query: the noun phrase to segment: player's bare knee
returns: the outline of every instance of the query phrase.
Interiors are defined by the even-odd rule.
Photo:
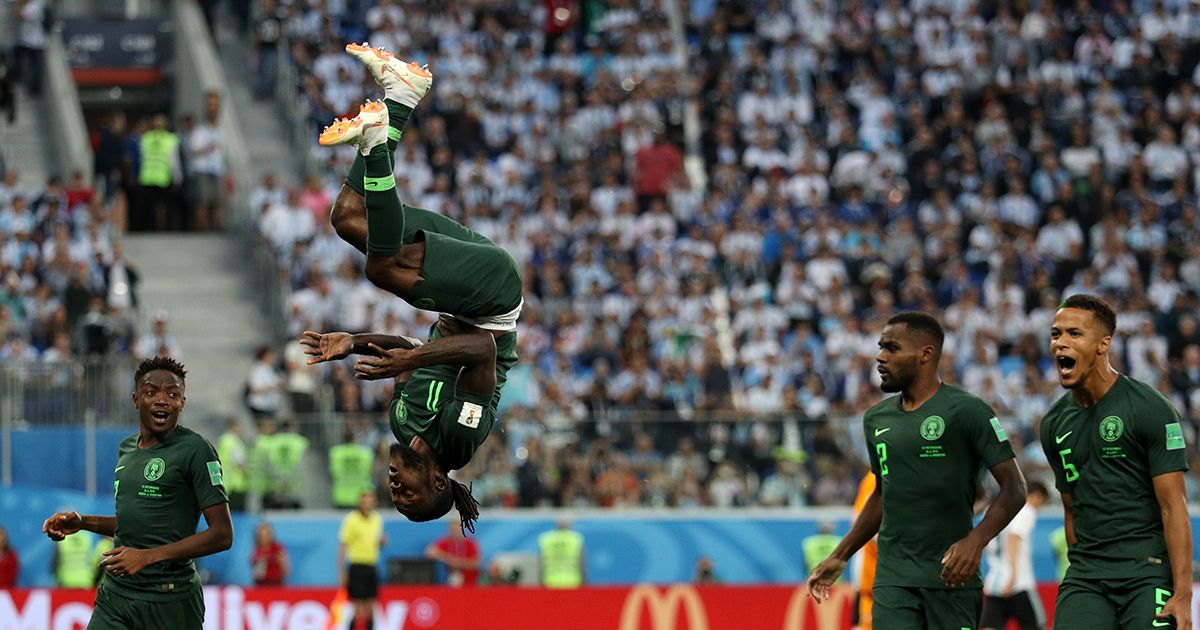
[[[354,231],[365,226],[366,216],[364,199],[347,186],[343,186],[331,209],[330,220],[336,231],[342,236],[345,231]]]

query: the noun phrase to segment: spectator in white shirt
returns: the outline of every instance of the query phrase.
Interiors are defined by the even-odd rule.
[[[255,361],[250,369],[245,388],[245,404],[256,419],[275,417],[281,407],[284,382],[275,365],[277,356],[270,346],[262,346],[255,352]]]

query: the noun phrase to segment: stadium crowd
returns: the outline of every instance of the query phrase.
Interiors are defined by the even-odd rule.
[[[691,1],[678,31],[660,0],[616,0],[588,3],[382,0],[360,15],[335,2],[278,4],[264,0],[253,29],[259,53],[299,70],[292,97],[304,103],[313,130],[379,92],[342,46],[364,39],[430,65],[436,86],[411,120],[396,155],[397,190],[410,204],[445,213],[502,244],[525,267],[526,303],[519,334],[521,359],[505,390],[501,427],[464,472],[485,505],[788,505],[848,503],[862,472],[858,415],[880,398],[873,362],[881,322],[900,308],[937,313],[948,330],[943,377],[992,402],[1032,476],[1047,475],[1035,431],[1039,416],[1061,394],[1048,357],[1048,325],[1061,298],[1080,291],[1104,295],[1120,313],[1114,353],[1120,370],[1158,386],[1185,416],[1191,445],[1200,408],[1200,230],[1196,204],[1200,175],[1200,4],[1193,2],[954,2]],[[251,198],[262,238],[273,246],[290,287],[289,329],[419,332],[432,320],[366,283],[358,256],[333,233],[326,216],[354,153],[317,148],[322,166],[302,183],[265,180]],[[311,370],[293,344],[282,351],[288,392],[305,405],[329,383],[335,409],[363,417],[361,440],[378,438],[391,384],[355,382],[345,364]],[[699,114],[696,168],[684,169],[689,105]]]

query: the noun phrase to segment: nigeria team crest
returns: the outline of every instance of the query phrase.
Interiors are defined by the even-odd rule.
[[[144,468],[144,476],[147,481],[156,481],[162,477],[165,472],[165,463],[163,459],[156,457],[149,461]]]
[[[922,421],[919,430],[922,437],[927,440],[932,441],[938,439],[943,435],[945,427],[944,419],[939,416],[934,415],[928,417]]]
[[[1122,419],[1117,416],[1108,416],[1102,420],[1099,426],[1099,431],[1101,438],[1108,442],[1115,442],[1122,436],[1124,427]]]

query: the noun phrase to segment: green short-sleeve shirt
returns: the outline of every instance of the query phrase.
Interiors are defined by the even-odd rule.
[[[972,530],[972,510],[981,472],[1015,456],[992,408],[981,399],[957,387],[944,383],[930,400],[914,411],[903,411],[899,394],[887,399],[865,412],[864,427],[871,468],[881,482],[883,517],[878,539],[878,557],[875,586],[948,588],[940,578],[945,550]],[[983,588],[978,574],[964,587]]]
[[[216,451],[210,442],[190,429],[179,426],[164,443],[145,449],[138,447],[139,434],[132,435],[121,441],[114,477],[116,516],[115,546],[145,549],[173,543],[195,534],[203,509],[228,501],[223,483],[220,462]],[[105,586],[133,598],[160,600],[178,599],[188,596],[201,585],[192,560],[180,560],[151,565],[129,578],[106,573]]]
[[[457,470],[466,465],[489,434],[495,421],[497,408],[509,369],[517,362],[516,331],[496,337],[496,388],[491,396],[459,390],[456,386],[460,365],[438,365],[415,370],[410,379],[397,389],[389,407],[389,424],[397,441],[406,444],[417,434],[438,454],[439,462],[448,470]],[[436,323],[429,332],[431,341],[441,336]]]
[[[1147,384],[1121,374],[1106,394],[1091,407],[1080,407],[1070,392],[1058,400],[1042,418],[1040,439],[1060,492],[1069,494],[1076,544],[1070,547],[1068,577],[1100,579],[1171,575],[1163,527],[1152,478],[1162,474],[1187,470],[1187,457],[1179,414],[1164,396]]]

